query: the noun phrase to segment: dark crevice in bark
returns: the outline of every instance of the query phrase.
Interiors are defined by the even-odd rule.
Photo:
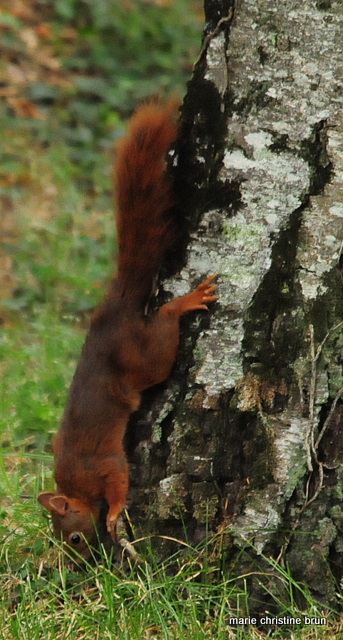
[[[310,195],[313,196],[323,192],[325,186],[330,182],[332,174],[333,168],[327,152],[328,130],[326,120],[322,120],[314,125],[310,136],[300,144],[301,155],[308,164],[310,168]]]
[[[235,203],[238,209],[240,202],[240,192],[238,182],[233,181],[224,183],[218,180],[218,174],[221,168],[223,155],[225,147],[225,140],[227,115],[223,99],[210,81],[205,80],[202,76],[202,72],[198,68],[195,72],[183,105],[181,117],[181,126],[178,153],[178,165],[175,172],[176,184],[176,191],[182,210],[182,215],[188,221],[189,229],[194,231],[198,226],[203,212],[210,207],[214,208],[224,206],[228,201]]]
[[[339,263],[336,267],[328,272],[323,278],[323,285],[327,288],[327,292],[323,295],[317,297],[309,307],[307,314],[308,322],[313,323],[315,327],[316,343],[319,344],[324,338],[329,330],[342,320],[343,316],[343,298],[342,281],[339,269]],[[340,333],[331,336],[336,340],[339,338]]]
[[[310,197],[322,192],[332,177],[332,166],[327,153],[327,123],[323,120],[315,125],[309,138],[301,144],[301,155],[310,165],[310,189],[301,207],[292,214],[286,228],[282,230],[278,239],[273,248],[271,266],[260,286],[249,309],[245,322],[245,336],[243,344],[243,350],[245,354],[245,372],[251,368],[262,375],[275,375],[290,380],[292,376],[292,364],[302,350],[298,321],[292,310],[301,307],[301,294],[297,283],[295,258],[302,213],[310,204]],[[276,152],[288,149],[288,136],[284,135],[276,138],[271,148]],[[314,314],[317,319],[323,314]]]
[[[207,26],[206,32],[212,33],[218,23],[221,18],[226,17],[229,13],[230,9],[234,11],[235,2],[232,0],[204,0],[204,7]]]
[[[327,420],[328,423],[318,449],[318,458],[327,465],[332,467],[343,463],[343,432],[342,428],[343,418],[343,402],[339,401],[330,417],[329,416],[329,412],[331,408],[332,402],[326,404],[321,411],[318,432],[320,434]]]
[[[247,116],[251,113],[254,113],[267,107],[271,107],[275,99],[268,95],[268,91],[271,87],[271,81],[252,80],[250,84],[249,89],[244,97],[239,99],[235,106],[235,111],[243,118]]]
[[[301,301],[301,295],[296,280],[296,266],[295,261],[298,233],[301,220],[302,208],[293,213],[286,228],[282,230],[273,248],[271,266],[264,278],[248,310],[245,320],[245,326],[243,346],[245,374],[250,370],[263,377],[292,379],[291,363],[297,358],[302,347],[299,337],[297,320],[292,311],[298,307]]]

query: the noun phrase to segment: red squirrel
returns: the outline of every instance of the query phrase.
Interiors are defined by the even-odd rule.
[[[192,292],[162,305],[157,312],[147,316],[146,307],[154,291],[156,278],[162,263],[175,241],[172,212],[174,203],[173,184],[167,170],[166,157],[178,134],[174,108],[170,103],[150,102],[140,106],[130,122],[127,134],[118,145],[114,174],[116,201],[116,219],[119,249],[117,271],[112,280],[106,297],[94,313],[70,389],[69,396],[60,428],[53,441],[56,492],[42,492],[37,499],[52,515],[54,534],[86,560],[90,555],[89,546],[96,546],[103,505],[108,504],[106,523],[108,533],[115,541],[116,521],[126,502],[129,483],[129,469],[123,445],[123,439],[130,414],[138,409],[142,391],[167,379],[175,360],[179,341],[179,317],[190,310],[207,309],[207,304],[217,299],[212,282],[215,276],[210,276]]]

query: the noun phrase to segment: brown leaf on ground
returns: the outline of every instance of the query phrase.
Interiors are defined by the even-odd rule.
[[[45,115],[38,109],[36,105],[31,102],[27,99],[22,97],[8,97],[8,103],[15,112],[17,116],[43,120],[45,119]]]

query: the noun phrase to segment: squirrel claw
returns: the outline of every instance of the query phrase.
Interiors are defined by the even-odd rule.
[[[117,518],[107,516],[106,524],[107,526],[107,530],[111,537],[113,541],[116,541],[117,538],[116,531]]]

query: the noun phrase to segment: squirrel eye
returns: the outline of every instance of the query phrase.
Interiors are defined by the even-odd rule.
[[[78,533],[71,533],[69,537],[69,542],[74,545],[78,545],[81,541],[82,539],[80,534]]]

